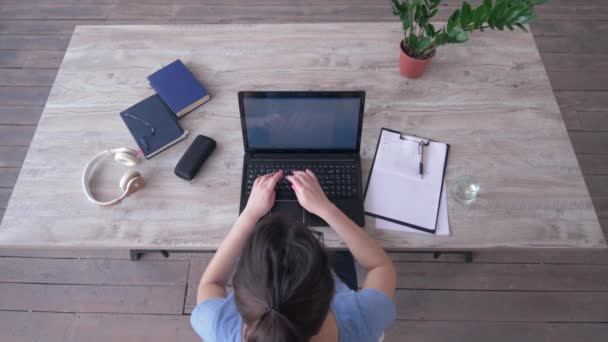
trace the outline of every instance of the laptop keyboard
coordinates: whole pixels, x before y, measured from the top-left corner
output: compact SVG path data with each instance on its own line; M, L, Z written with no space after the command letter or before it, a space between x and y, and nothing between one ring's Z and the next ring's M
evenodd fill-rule
M258 176L278 171L282 169L286 175L290 175L292 170L301 170L310 169L316 176L323 190L329 198L352 198L358 196L359 192L358 184L359 184L356 165L352 162L339 162L335 161L327 162L317 162L313 161L307 162L250 162L247 167L247 185L246 192L248 196L251 192L253 183ZM295 200L296 196L291 188L291 183L287 180L283 178L275 187L277 200Z

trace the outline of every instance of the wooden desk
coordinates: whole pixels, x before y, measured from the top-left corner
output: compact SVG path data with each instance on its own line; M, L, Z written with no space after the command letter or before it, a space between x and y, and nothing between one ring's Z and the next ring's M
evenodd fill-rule
M449 201L451 236L441 237L376 230L368 219L367 231L389 250L454 250L505 247L523 248L542 247L606 247L603 235L534 41L531 34L490 32L474 35L469 43L441 48L427 73L420 80L408 80L398 74L398 43L401 38L400 24L392 23L154 26L81 26L76 29L49 98L0 228L0 246L92 246L165 249L215 250L237 216L243 149L236 93L240 90L365 90L367 94L361 154L366 178L380 128L388 127L451 143L446 185L450 186L458 175L473 174L481 183L481 196L472 207ZM79 182L85 162L96 152L111 147L136 146L117 113L152 93L145 76L180 57L208 87L213 99L181 120L181 125L192 133L191 137L139 166L148 184L118 207L100 208L86 201ZM173 167L196 134L208 135L218 141L217 150L192 184L173 176ZM126 168L108 163L105 172L94 181L94 191L107 198L118 193L118 180ZM342 247L342 242L328 230L324 233L327 246Z

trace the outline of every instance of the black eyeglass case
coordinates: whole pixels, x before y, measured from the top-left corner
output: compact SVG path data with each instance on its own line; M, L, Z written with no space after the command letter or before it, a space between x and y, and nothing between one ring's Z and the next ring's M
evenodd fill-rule
M175 174L182 179L190 181L195 177L205 162L212 153L216 146L215 140L205 136L199 135L194 140L177 164L174 170Z

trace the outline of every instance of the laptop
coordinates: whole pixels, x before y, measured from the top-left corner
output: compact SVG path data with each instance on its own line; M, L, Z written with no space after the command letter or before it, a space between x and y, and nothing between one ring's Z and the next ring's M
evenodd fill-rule
M281 170L287 175L293 170L302 170L309 169L314 172L329 200L331 201L359 226L364 226L363 193L361 176L360 147L365 95L364 91L243 91L238 93L239 106L245 153L244 157L240 204L240 212L244 209L251 191L253 183L258 176ZM319 217L303 209L299 204L288 180L282 179L276 186L276 202L270 213L280 213L296 221L312 226L327 226L326 222Z

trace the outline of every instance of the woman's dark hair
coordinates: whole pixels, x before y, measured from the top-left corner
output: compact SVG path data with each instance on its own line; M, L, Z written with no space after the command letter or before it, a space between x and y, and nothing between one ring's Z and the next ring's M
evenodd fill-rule
M246 243L242 254L238 262L233 282L236 304L246 326L243 339L248 342L265 342L306 341L318 334L327 316L334 293L335 286L327 254L323 246L305 225L297 223L291 223L281 216L269 216L258 223L253 233Z

